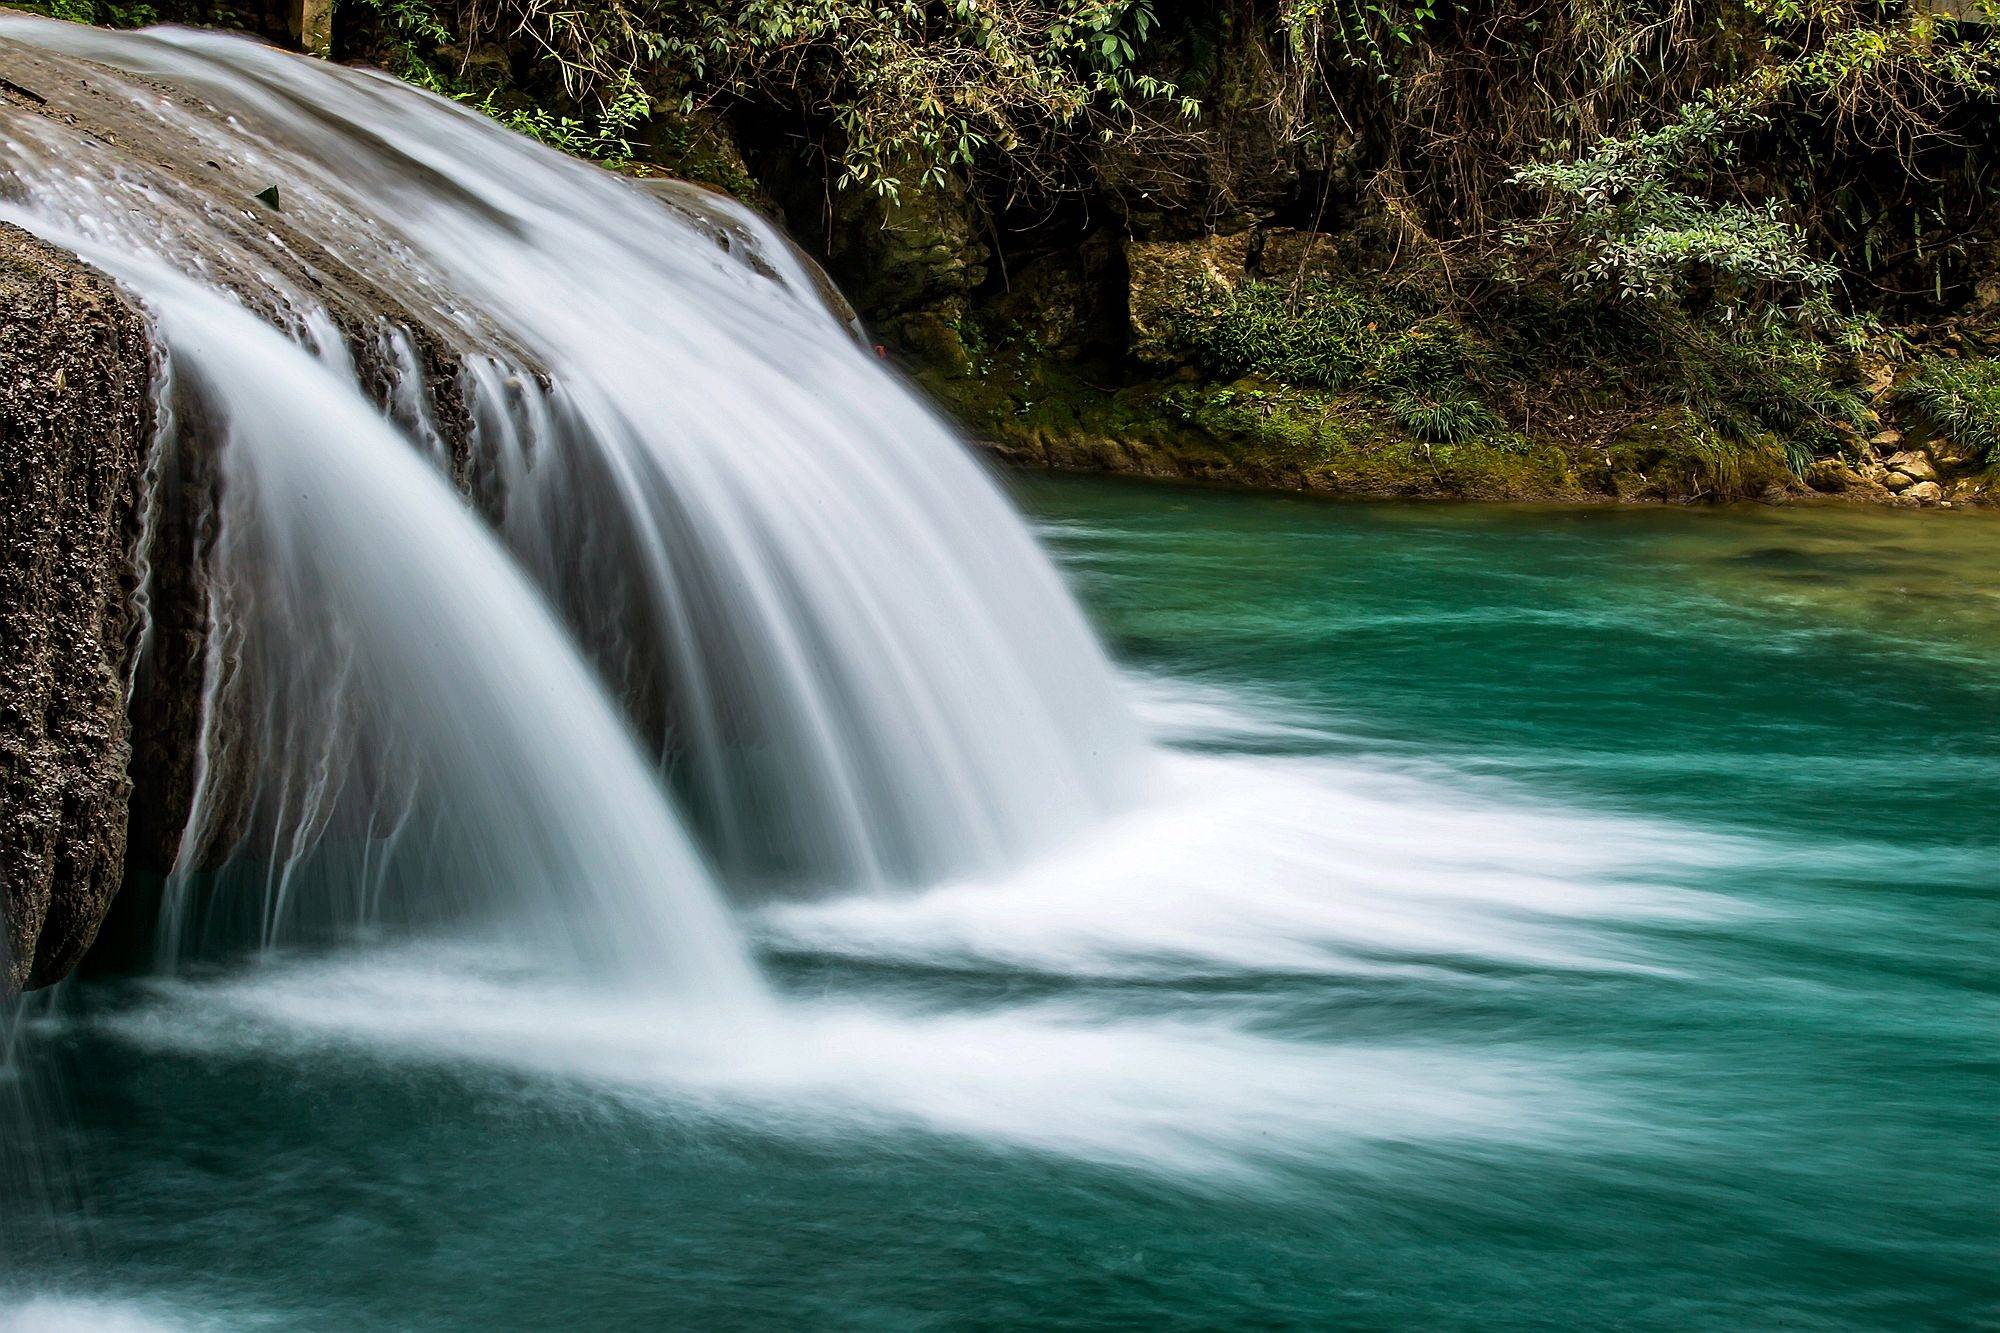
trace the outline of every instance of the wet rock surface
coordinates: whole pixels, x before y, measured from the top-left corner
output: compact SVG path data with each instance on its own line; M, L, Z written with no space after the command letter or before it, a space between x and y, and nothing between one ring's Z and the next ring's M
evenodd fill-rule
M0 906L6 917L0 993L52 983L65 975L93 940L122 878L129 792L126 687L136 645L131 548L137 532L142 465L148 442L150 369L143 320L112 282L76 259L11 226L0 225L0 547L0 833Z

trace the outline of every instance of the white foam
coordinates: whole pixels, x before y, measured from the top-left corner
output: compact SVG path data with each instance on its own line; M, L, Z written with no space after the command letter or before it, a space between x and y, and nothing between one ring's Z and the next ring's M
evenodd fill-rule
M194 1330L220 1327L211 1321L196 1323L170 1316L151 1303L46 1295L11 1297L0 1292L0 1333L190 1333Z
M769 906L760 915L766 939L779 948L946 966L1001 966L1097 977L1186 976L1232 973L1364 973L1473 963L1531 969L1658 970L1663 966L1624 925L1701 919L1742 911L1727 899L1675 885L1695 869L1724 863L1733 851L1724 841L1671 826L1536 805L1519 793L1346 758L1170 755L1160 763L1160 791L1152 802L1055 854L1001 877L944 884L909 896L859 895Z
M619 1101L657 1114L720 1119L778 1133L813 1137L914 1130L1215 1183L1249 1183L1279 1165L1333 1161L1380 1141L1515 1139L1565 1133L1598 1112L1544 1056L1265 1035L1246 1014L1173 1017L1118 1012L1105 1004L1069 999L973 1012L931 1012L885 1000L788 1002L769 1023L721 1034L654 1000L558 985L455 949L274 965L219 981L163 983L153 1003L106 1020L114 1034L150 1047L307 1060L322 1072L329 1054L528 1074L547 1096Z

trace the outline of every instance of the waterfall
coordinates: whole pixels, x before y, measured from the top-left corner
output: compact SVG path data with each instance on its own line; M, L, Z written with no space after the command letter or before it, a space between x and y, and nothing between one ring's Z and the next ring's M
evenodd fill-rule
M769 225L730 201L649 189L558 155L391 77L296 57L242 39L175 29L129 34L8 16L0 35L21 78L83 67L90 78L44 78L47 113L11 116L0 161L13 221L84 254L142 295L167 350L177 433L219 460L199 792L164 915L169 954L219 938L266 944L392 920L493 919L725 995L756 990L708 876L749 894L910 885L1006 867L1119 809L1136 787L1142 753L1101 651L1048 561L979 464L824 305L813 274ZM118 119L116 136L92 134L60 114L70 96ZM661 791L681 802L698 849L680 831Z
M250 828L270 840L252 925L263 944L306 926L342 930L377 921L445 916L462 925L492 918L543 954L555 946L582 963L668 984L688 998L741 1005L760 989L720 899L619 716L538 595L434 469L347 384L244 310L180 278L79 241L76 247L147 300L177 386L185 386L222 461L224 506L215 569L237 671L248 674L256 716L232 742L256 747L266 780L255 793ZM341 855L338 833L379 817L392 794L396 825L418 824L419 865L366 864ZM408 829L362 827L362 853ZM305 905L291 901L303 877L330 879ZM225 743L212 721L204 748ZM190 914L168 911L170 928Z

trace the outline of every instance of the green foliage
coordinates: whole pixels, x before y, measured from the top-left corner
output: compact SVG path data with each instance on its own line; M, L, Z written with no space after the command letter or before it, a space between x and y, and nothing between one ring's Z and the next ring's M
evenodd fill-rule
M1741 440L1719 431L1697 411L1680 407L1635 420L1604 446L1603 456L1622 495L1668 499L1704 498L1723 499L1746 497L1784 480L1786 473L1797 469L1771 439Z
M159 22L160 15L153 5L144 2L127 4L112 3L108 0L47 0L46 4L26 7L39 10L54 18L73 22L117 28L133 28L146 26Z
M1744 113L1727 114L1705 99L1659 130L1628 138L1607 135L1578 157L1527 165L1514 172L1512 183L1540 192L1546 201L1543 213L1508 236L1513 249L1551 256L1572 289L1662 308L1698 308L1705 316L1725 323L1750 320L1769 326L1788 320L1833 320L1831 294L1839 274L1834 266L1807 253L1802 234L1770 199L1758 204L1707 200L1683 187L1692 176L1713 177L1737 156L1729 134L1750 121Z
M1837 448L1843 430L1866 431L1875 425L1871 403L1847 369L1847 348L1786 324L1729 323L1691 318L1678 310L1648 307L1600 312L1586 302L1497 304L1488 313L1500 325L1487 337L1476 337L1456 315L1418 296L1363 290L1311 279L1297 287L1251 280L1228 292L1206 283L1191 288L1169 333L1170 344L1193 364L1219 381L1248 375L1284 383L1367 394L1417 437L1442 444L1493 436L1506 425L1487 403L1485 390L1497 384L1526 385L1531 394L1563 372L1580 368L1633 403L1684 404L1722 448L1785 441L1794 470L1804 470L1813 452Z
M452 34L428 0L358 0L363 6L375 12L394 35L397 55L404 60L419 60L419 50L452 42Z
M671 14L662 30L665 57L686 79L685 105L714 90L737 94L783 87L832 120L839 132L840 186L862 186L892 197L908 186L939 186L950 171L972 169L991 152L1046 184L1060 168L1047 154L1053 141L1080 132L1107 140L1139 123L1141 103L1176 103L1184 116L1196 110L1171 84L1139 69L1138 51L1158 25L1151 0L956 0L935 4L870 0L711 0Z
M1871 404L1845 368L1848 353L1881 334L1871 317L1846 314L1842 259L1871 269L1887 256L1924 267L1942 300L1945 262L1963 251L1940 193L1918 209L1904 203L1927 155L1965 151L1956 118L1983 104L1989 117L2000 86L2000 44L1988 35L1961 40L1927 12L1905 14L1844 0L1750 0L1765 56L1740 77L1707 87L1647 132L1601 136L1581 150L1520 167L1509 180L1539 202L1539 211L1507 231L1507 273L1523 283L1554 273L1577 295L1621 309L1642 334L1639 364L1658 368L1665 395L1690 406L1726 440L1782 439L1793 470L1874 423ZM1875 161L1892 195L1864 176L1833 184L1843 141L1859 162ZM1900 238L1882 229L1899 207L1910 211ZM1791 145L1798 162L1773 161L1773 144Z
M462 102L516 131L559 150L617 167L624 165L634 156L632 138L652 113L652 103L632 74L601 89L589 114L580 116L556 110L514 92L510 97L497 88L474 86L445 69L435 53L454 42L454 33L431 0L357 0L379 17L389 36L392 71L400 77L437 94Z
M1254 279L1227 291L1204 283L1189 291L1170 332L1170 341L1200 367L1223 379L1250 374L1297 384L1339 389L1366 384L1428 386L1444 380L1463 379L1478 356L1456 321L1390 294L1311 279L1296 286Z
M651 102L637 86L630 84L611 93L587 121L558 113L539 105L515 106L503 105L491 91L474 101L470 96L460 98L512 129L559 150L617 167L627 165L635 152L631 138L652 112Z
M381 16L401 44L400 73L457 96L433 55L441 46L468 49L495 27L526 39L570 104L592 109L587 118L496 104L508 124L571 151L613 160L628 155L630 130L649 113L655 96L687 113L716 99L753 98L789 103L827 125L841 188L857 186L891 196L996 162L1018 182L1060 185L1066 144L1117 138L1163 110L1191 118L1198 108L1170 83L1140 68L1139 51L1158 26L1152 0L750 0L593 0L562 6L543 0L503 0L495 7L464 0L358 0Z
M1867 0L1747 0L1747 22L1761 53L1740 76L1703 87L1642 133L1610 134L1517 169L1508 180L1540 201L1540 209L1507 237L1525 267L1553 261L1577 289L1730 319L1834 324L1840 271L1827 249L1858 248L1841 256L1872 268L1887 254L1927 269L1938 298L1943 298L1944 268L1967 248L1954 210L1976 225L2000 198L1974 171L1965 197L1952 201L1940 187L1971 165L1964 153L2000 111L2000 34L1931 13Z
M1388 82L1401 48L1411 47L1437 22L1437 0L1415 0L1403 5L1390 0L1291 0L1281 10L1279 20L1285 43L1295 58L1311 59L1323 49L1329 57Z
M1421 439L1438 443L1455 444L1499 431L1503 425L1499 417L1475 397L1462 390L1447 390L1441 394L1427 394L1400 388L1388 397L1388 409L1396 421Z
M1652 364L1661 367L1668 397L1688 404L1726 436L1743 442L1767 434L1821 451L1837 446L1841 426L1860 433L1874 426L1874 414L1867 395L1843 370L1839 356L1815 340L1780 327L1752 330L1737 337L1695 324L1671 322L1656 331L1658 343ZM1804 457L1793 460L1802 469Z
M1984 358L1960 359L1936 357L1925 360L1920 369L1897 389L1896 397L1900 404L1923 415L1934 427L1961 447L1977 450L1989 465L2000 465L2000 359Z
M1425 307L1422 301L1312 279L1294 286L1253 280L1225 293L1210 287L1191 291L1169 333L1170 341L1198 366L1223 380L1248 375L1304 386L1367 391L1380 398L1397 421L1422 439L1453 444L1502 428L1501 419L1481 401L1472 383L1488 358L1456 319Z

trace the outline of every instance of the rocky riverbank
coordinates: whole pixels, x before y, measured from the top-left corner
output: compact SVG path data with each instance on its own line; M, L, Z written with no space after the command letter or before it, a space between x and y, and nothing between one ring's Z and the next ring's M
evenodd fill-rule
M1444 443L1419 438L1366 400L1248 378L1226 383L1177 380L1126 388L1097 385L1057 367L1039 366L1008 373L957 375L920 366L914 374L989 452L1009 465L1072 473L1117 475L1354 498L1597 503L1692 503L1727 502L1879 504L1913 508L1984 507L2000 501L1994 473L1977 458L1934 436L1912 445L1893 427L1854 442L1847 456L1812 460L1800 474L1775 440L1760 448L1716 450L1700 423L1671 407L1593 438L1497 434ZM1585 417L1556 403L1550 413L1574 422Z
M1275 229L1179 242L1101 241L1029 268L1000 293L937 310L893 311L881 318L891 347L935 399L995 455L1014 465L1356 497L1600 503L1831 502L1962 507L1992 504L2000 495L1995 469L1980 448L1952 437L1910 402L1905 387L1925 362L1859 358L1843 416L1805 417L1789 432L1741 412L1729 432L1717 427L1715 404L1730 412L1731 375L1753 382L1762 369L1750 359L1713 368L1726 386L1710 401L1689 402L1657 366L1596 364L1557 345L1523 348L1516 309L1496 308L1497 331L1387 277L1343 268L1338 237ZM1969 338L1950 332L1945 364L1977 360L1993 340L1991 323ZM1318 327L1296 316L1297 296L1271 293L1280 280L1337 311ZM1999 289L1977 308L1982 320L2000 312Z
M1398 250L1376 214L1340 207L1341 229L1288 226L1294 180L1249 154L1256 138L1234 121L1214 131L1208 183L1192 193L1149 193L1104 163L1100 220L1063 238L1006 234L972 193L950 186L891 197L823 190L756 133L711 117L655 157L779 216L849 292L871 334L977 442L1014 465L1349 496L1590 503L1837 502L1923 507L1988 505L2000 496L1991 438L2000 428L1999 394L1964 387L2000 381L2000 274L1973 281L1948 311L1839 347L1784 329L1744 337L1684 318L1623 309L1549 282L1507 280ZM1936 379L1944 393L1913 391Z

